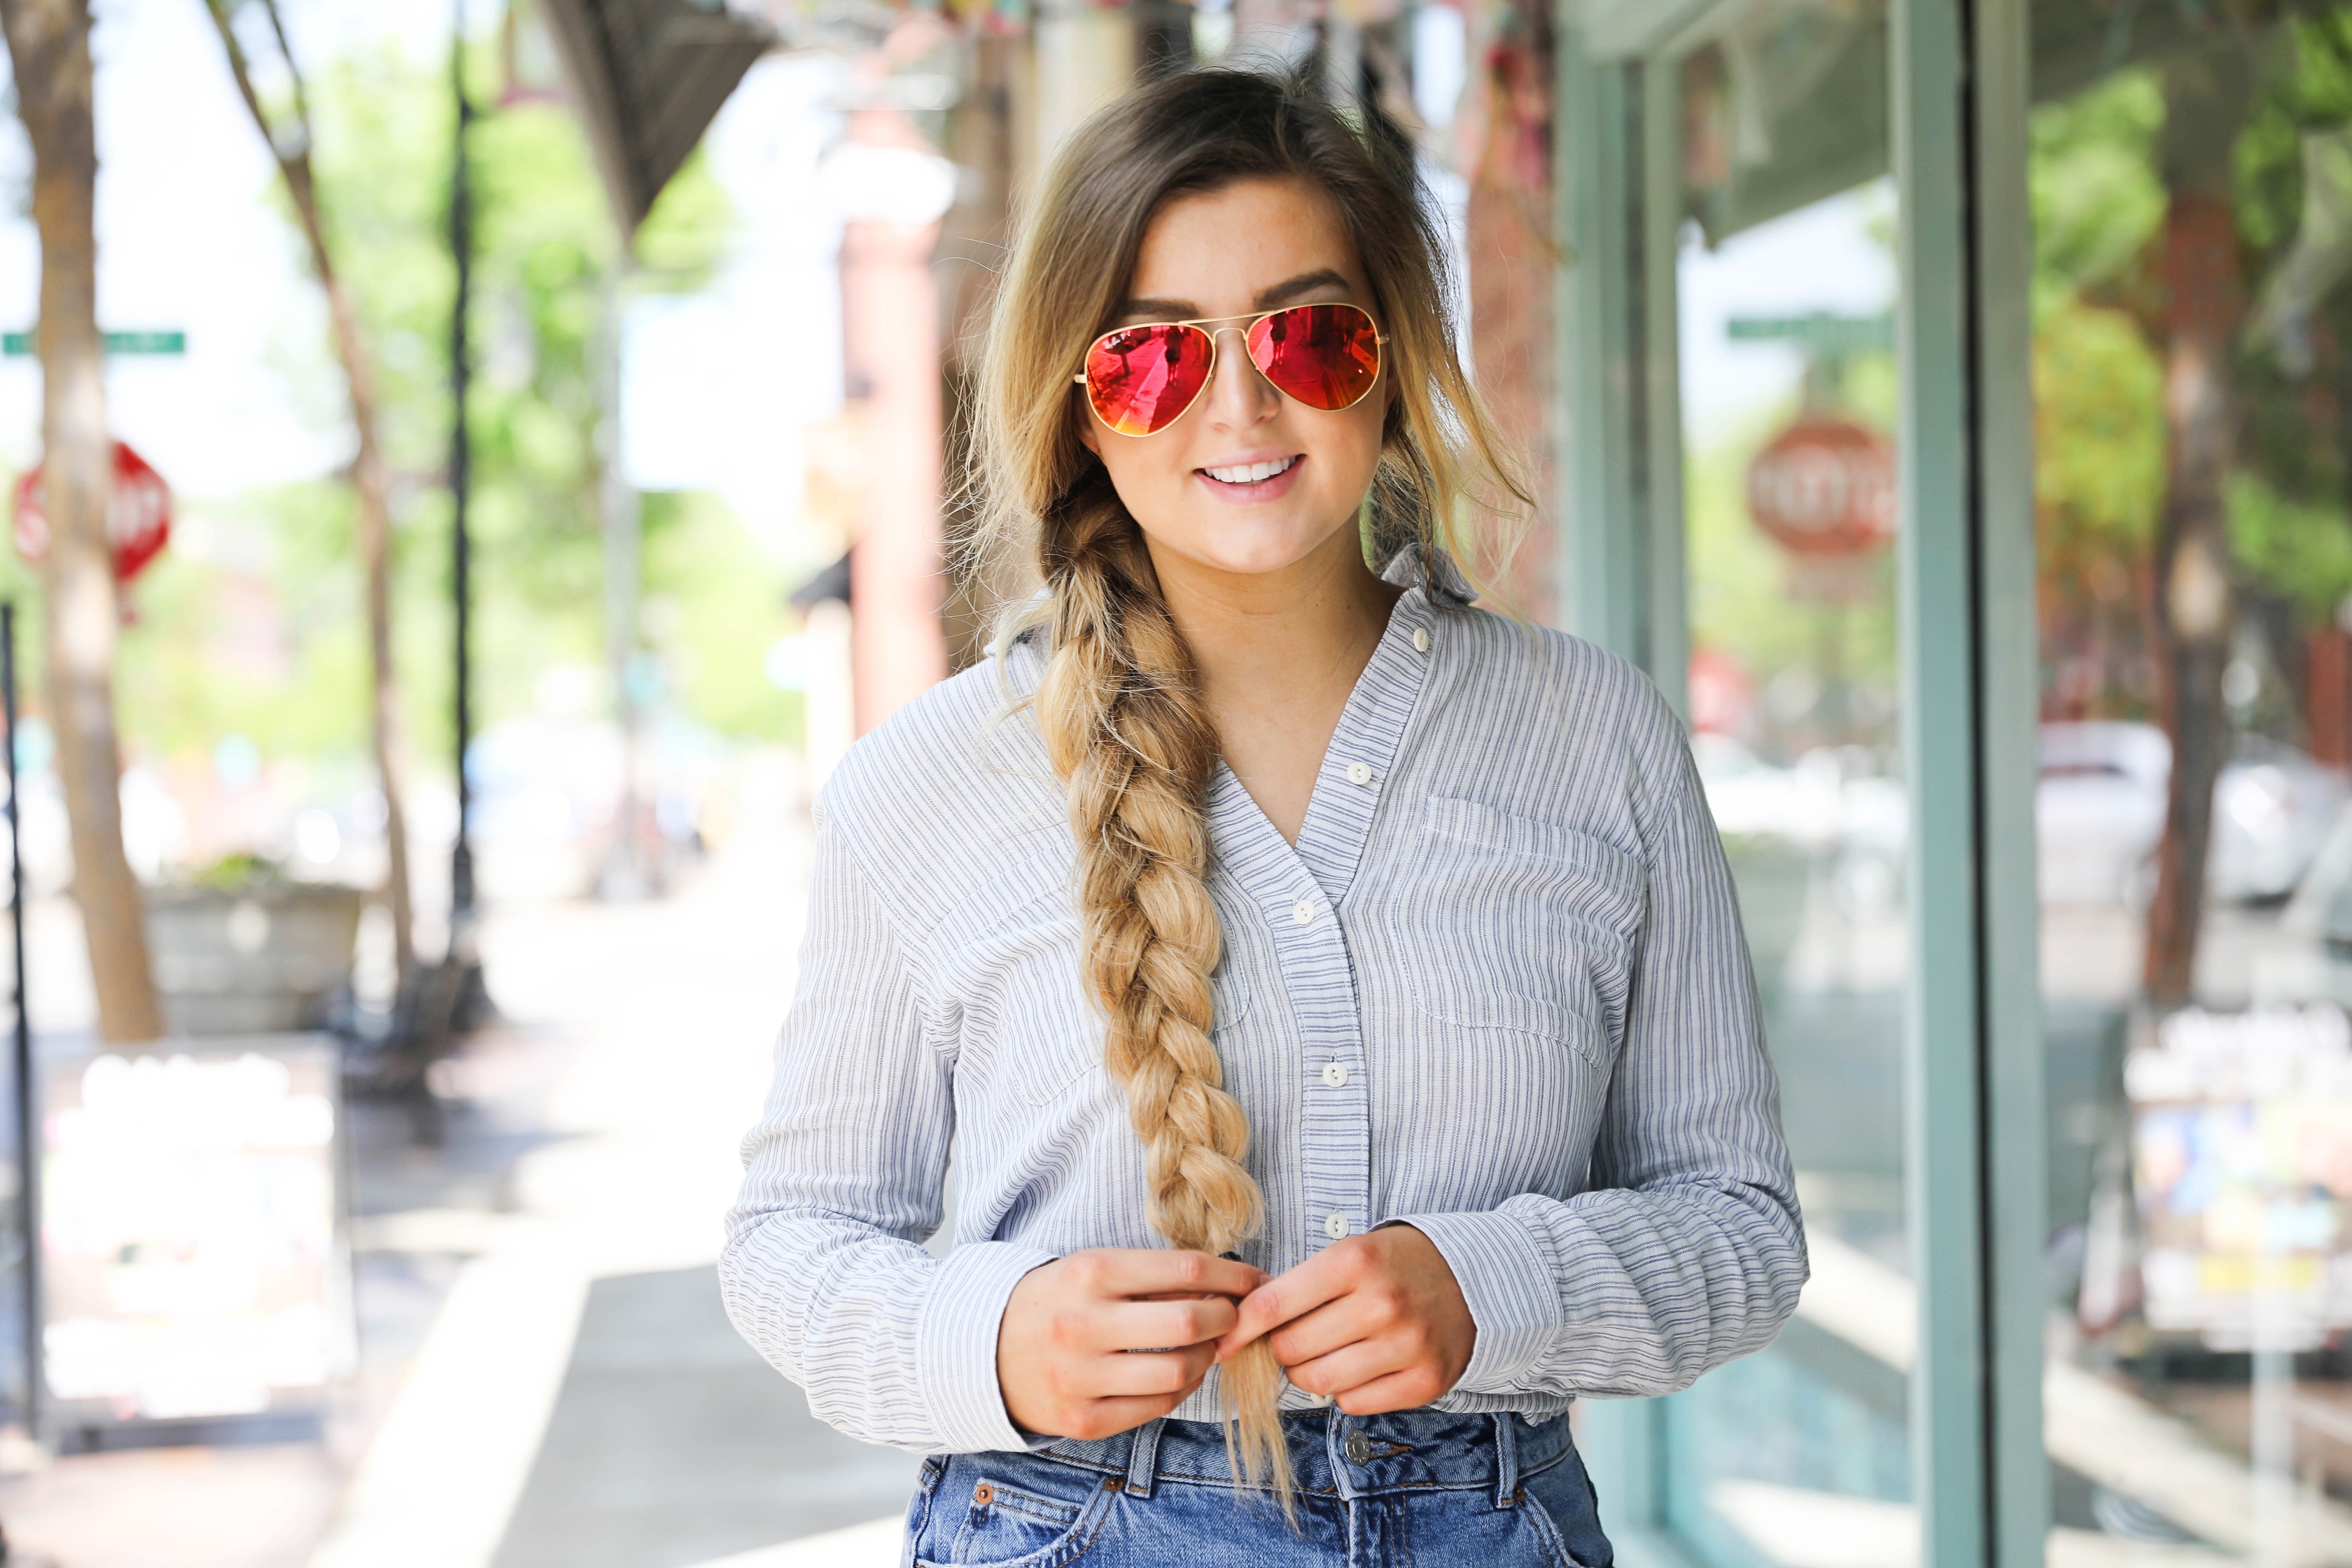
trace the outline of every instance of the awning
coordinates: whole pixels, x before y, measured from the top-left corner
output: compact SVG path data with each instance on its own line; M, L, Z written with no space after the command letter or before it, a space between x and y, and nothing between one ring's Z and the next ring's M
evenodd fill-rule
M634 235L666 183L685 161L719 110L753 62L776 44L776 34L764 21L727 9L719 0L537 0L538 8L561 56L623 232Z

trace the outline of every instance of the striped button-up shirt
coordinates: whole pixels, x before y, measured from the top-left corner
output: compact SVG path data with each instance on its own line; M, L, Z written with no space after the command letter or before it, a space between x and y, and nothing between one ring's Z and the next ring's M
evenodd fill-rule
M1438 1408L1557 1415L1579 1394L1657 1395L1766 1342L1792 1309L1806 1270L1799 1215L1731 880L1677 720L1636 669L1584 642L1475 610L1442 560L1432 585L1406 591L1339 719L1294 846L1221 764L1209 789L1213 895L1224 936L1213 1033L1226 1080L1254 1128L1247 1164L1265 1193L1267 1223L1243 1258L1276 1273L1367 1227L1405 1221L1431 1238L1456 1277L1477 1331L1467 1371ZM1149 1226L1143 1151L1101 1062L1103 1021L1083 990L1066 802L1026 708L1043 658L1025 640L927 693L854 748L820 796L809 930L764 1117L745 1141L747 1173L720 1265L730 1315L826 1420L857 1437L933 1453L1024 1447L996 1382L996 1340L1006 1299L1025 1272L1076 1248L1167 1246ZM942 1224L953 1155L953 1242L941 1256L922 1245ZM1175 1414L1216 1420L1215 1376Z

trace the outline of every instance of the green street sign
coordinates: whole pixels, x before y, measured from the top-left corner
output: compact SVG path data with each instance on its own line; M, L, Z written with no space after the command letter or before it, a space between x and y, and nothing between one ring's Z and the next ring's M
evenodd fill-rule
M1876 350L1891 350L1895 343L1892 315L1856 317L1816 312L1801 316L1773 317L1733 317L1727 323L1727 337L1734 342L1789 341L1817 353L1833 355Z
M185 353L186 337L183 331L150 331L107 332L102 334L103 350L110 354L156 355L178 355ZM28 357L35 353L34 335L27 331L11 331L0 335L0 352L10 357Z

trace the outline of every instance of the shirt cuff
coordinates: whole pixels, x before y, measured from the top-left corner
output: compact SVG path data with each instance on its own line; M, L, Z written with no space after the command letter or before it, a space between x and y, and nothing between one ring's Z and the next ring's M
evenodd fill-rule
M929 1410L944 1452L963 1453L1028 1449L1034 1444L1013 1424L1004 1405L997 1374L997 1344L1003 1311L1012 1290L1028 1272L1055 1259L1057 1254L1005 1242L982 1242L952 1247L934 1277L917 1327L918 1385Z
M1400 1217L1391 1223L1409 1225L1428 1237L1447 1263L1469 1309L1476 1331L1472 1355L1454 1391L1496 1394L1519 1392L1518 1385L1557 1340L1564 1326L1558 1279L1543 1245L1526 1226L1502 1211Z

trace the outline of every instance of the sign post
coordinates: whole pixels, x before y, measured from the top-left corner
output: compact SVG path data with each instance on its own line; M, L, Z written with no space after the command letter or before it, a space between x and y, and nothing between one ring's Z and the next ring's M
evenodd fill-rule
M39 1219L37 1081L33 1065L27 997L20 799L16 745L18 710L15 604L0 601L0 751L4 752L9 849L13 1009L12 1062L15 1079L19 1227L22 1238L24 1394L22 1409L27 1439L39 1442L43 1385L42 1349L44 1311Z

